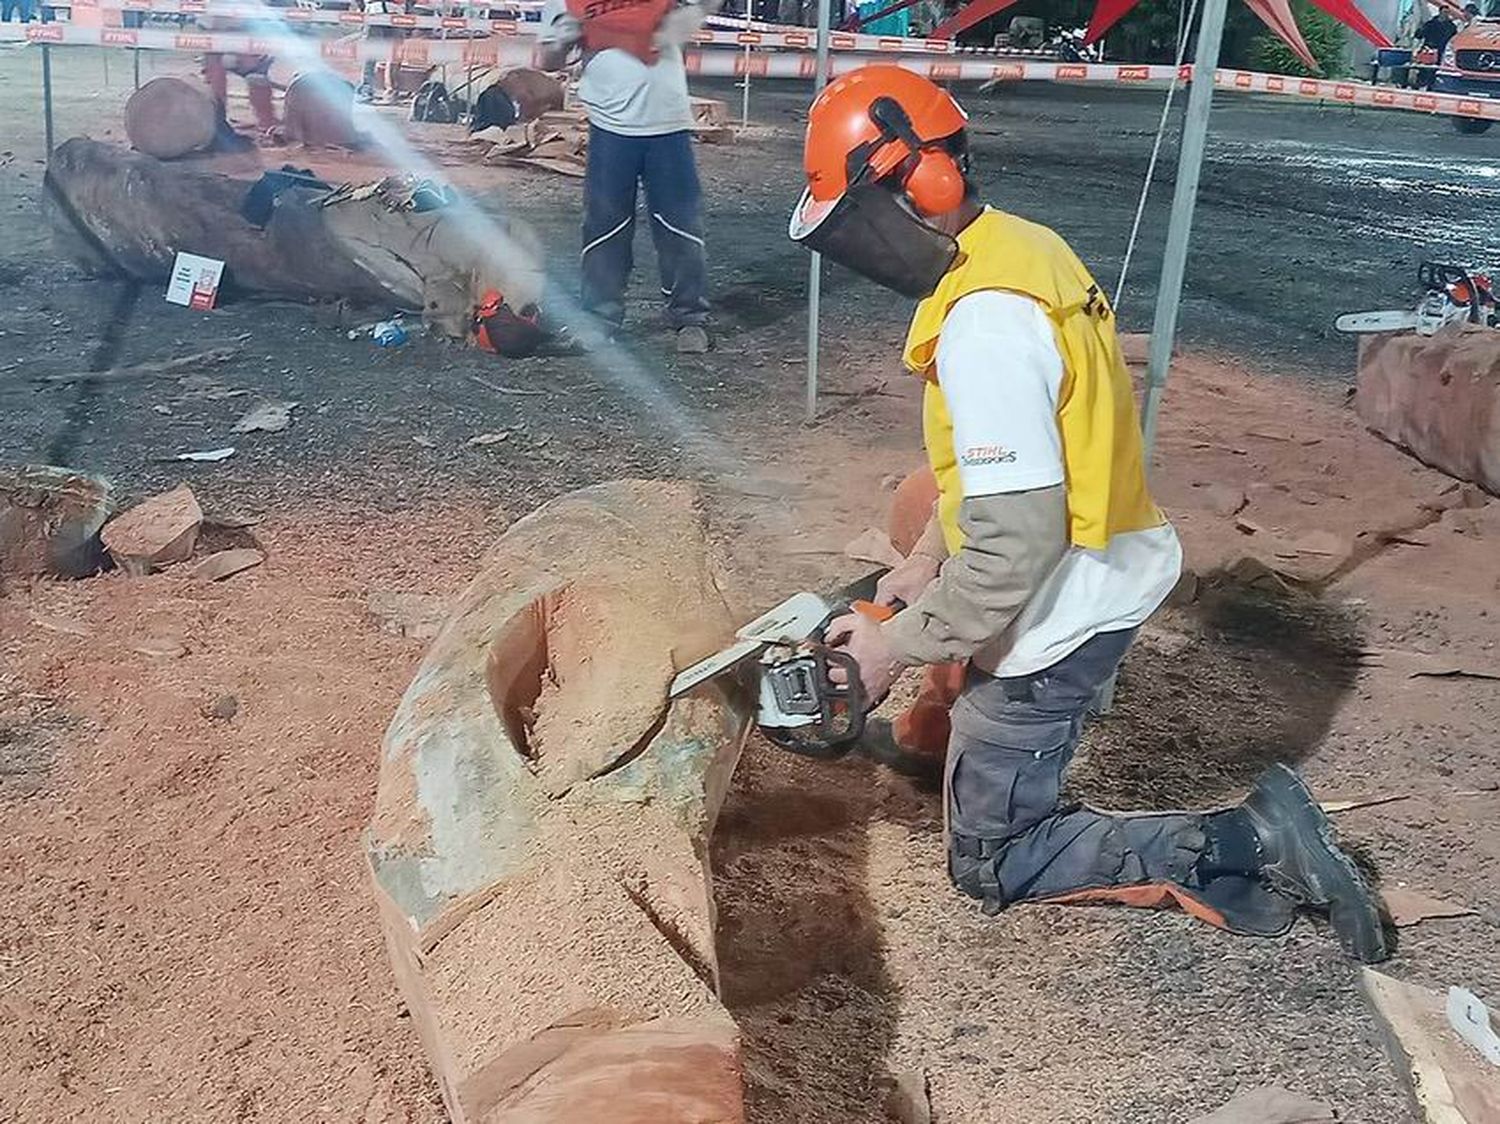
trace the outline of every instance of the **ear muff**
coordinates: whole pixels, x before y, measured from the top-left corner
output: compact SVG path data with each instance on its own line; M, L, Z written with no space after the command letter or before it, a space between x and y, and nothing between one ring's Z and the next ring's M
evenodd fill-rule
M918 153L909 171L905 174L902 185L913 205L920 214L928 217L952 210L963 201L966 190L965 177L956 160L946 151L927 149Z
M880 130L885 144L882 149L868 156L868 169L877 179L893 172L915 209L924 216L931 216L951 210L962 202L966 188L963 167L948 149L946 139L924 142L918 137L904 108L892 98L881 97L870 105L870 118Z

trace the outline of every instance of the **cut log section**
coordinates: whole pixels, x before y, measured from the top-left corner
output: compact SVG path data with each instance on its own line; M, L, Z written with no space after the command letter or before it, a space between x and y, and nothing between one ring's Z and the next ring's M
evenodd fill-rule
M288 141L312 147L334 147L352 149L361 147L364 139L355 127L353 118L354 88L350 83L334 75L322 73L299 74L286 89L283 104L283 134Z
M1464 326L1426 337L1414 333L1360 336L1356 408L1362 420L1375 432L1435 468L1500 496L1500 329Z
M699 498L690 486L626 480L574 492L519 521L499 540L429 651L387 731L367 852L394 969L455 1124L565 1124L593 1120L640 1124L693 1120L735 1124L743 1117L737 1029L718 999L708 839L750 724L749 712L712 685L670 702L666 690L676 671L717 649L732 631L727 611L711 578Z
M174 159L211 148L216 134L217 112L212 99L206 90L178 78L162 76L151 79L131 94L125 105L124 116L126 134L133 148L142 153L163 160Z

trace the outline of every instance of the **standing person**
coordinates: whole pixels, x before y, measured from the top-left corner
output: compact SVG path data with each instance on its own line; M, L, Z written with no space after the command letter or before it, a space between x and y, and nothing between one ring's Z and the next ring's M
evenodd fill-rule
M221 144L227 147L249 147L249 142L236 134L227 117L227 94L228 74L233 73L243 78L257 128L268 137L279 124L275 113L273 88L269 73L273 60L271 56L211 52L203 55L202 72L218 112Z
M945 90L895 66L869 66L831 82L810 109L804 156L809 187L792 218L791 237L919 303L907 335L903 362L924 382L923 429L933 480L931 515L907 561L881 580L876 600L907 606L884 623L853 613L831 623L826 637L853 657L868 697L879 700L904 667L967 664L953 687L944 779L948 871L954 884L991 913L1021 901L1110 901L1141 906L1175 903L1199 918L1237 932L1272 936L1289 928L1297 905L1327 911L1346 953L1368 962L1387 955L1378 909L1358 870L1332 840L1332 827L1296 774L1279 764L1260 776L1242 805L1214 812L1109 813L1061 801L1062 780L1097 692L1112 677L1140 625L1164 600L1180 573L1177 535L1149 495L1134 399L1107 298L1056 232L981 204L969 170L964 113Z
M659 262L661 290L679 353L702 353L708 350L705 248L701 214L701 190L692 148L692 118L681 48L708 12L702 5L671 0L615 0L607 5L580 0L547 0L539 36L545 69L558 69L575 43L582 47L583 69L578 91L590 123L584 194L582 289L584 307L614 332L624 323L625 292L632 267L638 184L644 183L648 219Z
M267 55L209 52L202 56L202 73L218 112L219 135L217 143L221 149L232 150L252 147L251 142L236 132L227 116L227 96L228 76L231 72L243 78L249 103L262 136L270 138L279 123L276 116L270 70L274 59ZM205 13L198 17L198 24L205 32L238 33L263 29L273 34L277 29L272 25Z
M1449 42L1458 33L1458 26L1453 17L1445 7L1440 9L1418 29L1418 37L1423 46L1434 51L1440 59Z

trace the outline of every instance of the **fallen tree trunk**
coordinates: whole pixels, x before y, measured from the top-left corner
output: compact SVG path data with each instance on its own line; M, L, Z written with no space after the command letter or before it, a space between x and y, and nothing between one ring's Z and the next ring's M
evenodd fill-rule
M496 290L517 311L541 300L545 284L540 242L524 225L486 217L457 204L421 210L409 204L422 185L402 177L334 192L294 185L276 195L263 229L240 214L252 182L176 165L82 138L71 139L55 149L46 176L46 210L64 251L90 269L121 274L150 284L166 284L176 252L183 251L225 261L227 289L270 295L339 300L421 312L425 324L449 338L467 338L486 293Z
M455 1124L564 1124L607 1120L614 1124L739 1123L743 1113L736 1027L719 1000L707 842L749 726L748 713L713 684L671 702L666 693L675 670L716 649L730 631L727 611L710 577L699 499L690 487L630 480L574 492L516 523L498 542L429 651L386 733L375 812L365 841L392 964Z
M321 193L300 187L282 194L264 230L253 225L239 213L251 182L176 165L84 138L73 138L58 146L49 161L46 176L46 211L63 250L87 267L164 285L179 250L225 261L228 280L235 287L253 292L303 298L343 298L359 303L391 303L392 295L353 261L327 229L321 210L311 202Z

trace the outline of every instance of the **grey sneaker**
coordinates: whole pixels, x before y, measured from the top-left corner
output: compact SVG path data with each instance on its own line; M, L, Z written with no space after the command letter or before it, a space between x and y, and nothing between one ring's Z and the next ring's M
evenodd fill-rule
M676 335L676 351L680 354L706 354L710 349L710 338L705 328L699 325L687 325L678 329Z
M1332 825L1298 775L1285 765L1275 764L1260 776L1242 805L1250 817L1264 854L1261 876L1272 888L1302 904L1326 909L1344 952L1360 962L1373 963L1387 959L1389 952L1376 898L1353 862L1335 843Z

